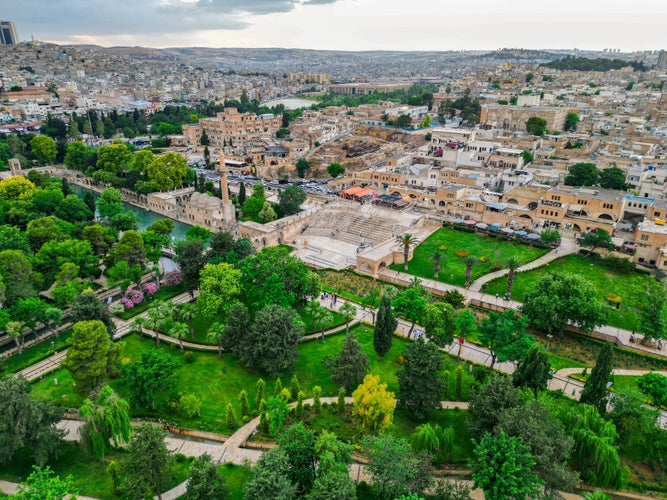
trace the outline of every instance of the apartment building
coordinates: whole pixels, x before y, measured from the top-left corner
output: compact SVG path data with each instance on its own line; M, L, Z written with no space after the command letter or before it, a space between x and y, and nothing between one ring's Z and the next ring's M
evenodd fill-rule
M209 138L210 146L218 148L233 144L239 144L257 138L271 138L281 126L282 122L281 118L270 114L259 116L253 113L239 113L238 109L227 107L222 113L218 113L214 118L201 118L198 124L189 124L182 127L188 146L199 146L204 130Z

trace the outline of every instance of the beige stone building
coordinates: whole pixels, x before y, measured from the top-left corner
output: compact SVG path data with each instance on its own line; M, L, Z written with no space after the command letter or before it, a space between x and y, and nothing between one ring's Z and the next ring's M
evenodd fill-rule
M231 139L232 144L239 144L251 140L261 138L268 139L273 137L282 124L282 119L271 114L267 115L257 115L253 113L239 113L237 108L227 108L222 113L218 113L216 117L200 119L198 124L189 124L182 127L187 144L191 146L199 145L204 130L210 141L210 147L219 148L229 144Z
M516 131L525 131L526 122L532 117L538 117L546 120L548 129L554 131L563 131L565 123L566 116L570 109L562 107L553 107L541 106L525 107L501 105L483 105L481 110L480 123L484 125L489 125L501 129Z

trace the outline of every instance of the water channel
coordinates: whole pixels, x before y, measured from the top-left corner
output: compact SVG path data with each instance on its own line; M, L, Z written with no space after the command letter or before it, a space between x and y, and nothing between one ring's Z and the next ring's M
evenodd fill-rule
M123 202L123 206L127 209L132 211L137 217L139 230L144 230L153 223L166 217L161 215L127 203ZM174 224L174 229L171 234L172 240L184 240L186 232L191 226L172 219ZM86 191L92 192L96 200L99 196L99 193L85 188L78 185L70 184L72 191L82 198Z

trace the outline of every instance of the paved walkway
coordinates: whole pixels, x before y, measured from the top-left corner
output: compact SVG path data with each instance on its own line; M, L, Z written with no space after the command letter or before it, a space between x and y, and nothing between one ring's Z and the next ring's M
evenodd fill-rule
M557 248L552 250L546 254L520 267L515 271L518 273L528 271L545 265L552 261L569 254L574 254L578 252L580 248L573 238L563 237L561 240L561 245ZM498 271L484 275L473 282L468 289L471 291L478 292L482 290L483 285L497 278L507 275L510 271L507 269L503 269Z
M19 372L23 377L30 381L40 378L52 371L59 369L62 361L66 357L67 348L43 360L24 369ZM128 320L124 320L114 316L113 320L116 326L116 331L112 339L119 339L128 334L131 330L131 325L135 318L147 316L148 310L139 314ZM186 292L169 299L177 304L188 302L192 300L191 296ZM201 348L203 344L192 344L193 348ZM178 340L171 338L177 344ZM214 345L212 350L218 350ZM146 330L147 334L153 332ZM165 336L161 335L161 339Z

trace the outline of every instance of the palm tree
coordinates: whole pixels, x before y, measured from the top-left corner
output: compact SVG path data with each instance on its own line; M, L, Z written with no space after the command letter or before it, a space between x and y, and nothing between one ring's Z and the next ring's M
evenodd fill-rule
M160 263L156 263L152 266L152 270L154 274L155 278L156 285L159 291L160 285L160 280L161 270L159 264Z
M520 261L515 257L511 257L506 261L506 265L509 271L508 274L507 285L507 289L506 293L507 297L510 297L512 288L515 278L516 271L520 266Z
M58 327L62 324L62 311L57 308L47 308L44 313L44 320L47 326L49 333L54 333L54 328L56 337L60 336L59 335Z
M346 325L346 333L349 333L349 324L351 320L355 318L357 312L357 308L348 302L345 302L339 309L339 313L344 317Z
M327 309L323 307L320 307L313 316L313 321L316 326L321 329L321 339L324 343L324 331L327 326L330 325L333 320L333 314Z
M194 338L194 330L193 321L196 316L197 312L195 304L190 302L188 302L180 305L177 311L177 317L181 320L187 322L189 326L190 336L192 338Z
M183 338L189 333L189 328L187 324L182 322L174 322L170 329L171 336L179 340L179 344L181 352L185 351L184 350L183 342Z
M397 235L397 241L403 246L404 258L404 271L408 272L408 259L410 247L417 244L418 240L415 236L409 233L405 233L404 235Z
M159 347L160 343L159 330L158 332L159 327L163 324L163 317L161 312L158 307L154 307L148 310L145 326L154 332L156 339L157 346Z
M474 256L467 256L463 261L466 267L465 276L465 288L469 288L471 281L472 268L477 262L477 258Z
M590 492L586 492L582 495L585 500L610 500L610 496L598 489L594 490L596 491Z
M441 264L441 260L443 256L443 252L436 250L431 256L433 260L434 264L434 279L437 279L440 270Z
M140 335L140 339L143 340L144 336L144 325L145 327L147 321L146 318L142 317L136 317L133 322L131 326L131 332L133 333L137 333Z
M5 326L5 330L9 337L13 338L17 346L19 355L22 353L25 340L23 334L23 323L18 321L9 321Z
M380 297L380 291L378 288L374 288L365 296L364 305L369 307L370 312L372 316L372 323L375 324L375 315L376 317L375 304L376 300Z
M311 317L311 329L314 333L315 329L315 320L317 315L322 307L318 300L313 300L308 302L306 306L306 311Z
M222 342L224 335L225 328L225 324L218 322L214 322L209 328L207 332L207 338L212 341L216 344L218 348L218 352L220 357L222 356Z

